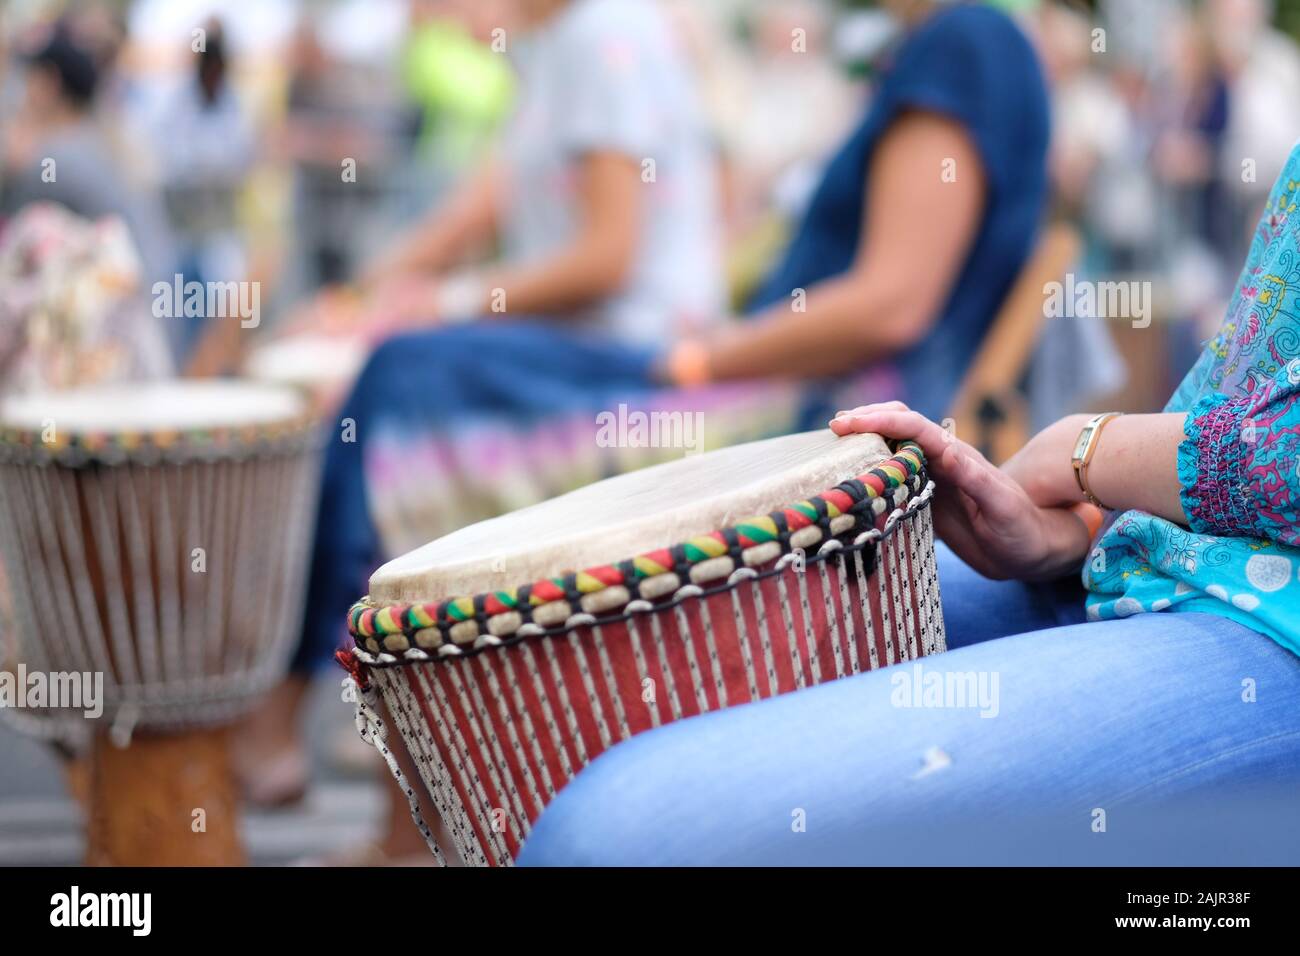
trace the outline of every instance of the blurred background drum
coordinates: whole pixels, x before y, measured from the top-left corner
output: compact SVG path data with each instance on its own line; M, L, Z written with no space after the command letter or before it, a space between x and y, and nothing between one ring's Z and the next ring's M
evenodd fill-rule
M292 387L305 395L315 412L327 416L339 405L364 364L369 349L364 342L352 337L317 334L298 334L274 339L254 349L242 367L244 375L253 381Z
M0 405L0 541L14 606L13 662L17 678L46 682L49 694L5 715L28 731L63 739L91 738L89 862L125 864L240 863L235 793L223 729L284 674L297 637L315 499L317 443L303 400L288 389L234 382L194 381L94 388L10 398ZM56 685L81 689L80 700L53 694Z
M370 595L349 613L356 650L339 654L363 691L357 701L362 735L382 745L389 714L423 779L426 800L441 818L425 830L435 857L473 864L508 865L551 797L588 762L619 741L672 720L767 697L946 649L929 506L933 490L919 447L908 442L891 451L877 435L835 436L823 430L742 445L626 473L523 510L461 529L380 568L370 579ZM380 747L396 776L399 770L389 747Z

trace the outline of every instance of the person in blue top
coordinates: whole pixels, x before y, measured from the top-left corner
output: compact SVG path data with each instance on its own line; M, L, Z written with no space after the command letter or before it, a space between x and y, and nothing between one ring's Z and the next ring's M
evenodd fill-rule
M705 341L681 343L666 367L684 369L686 382L786 376L820 380L812 395L835 394L835 381L856 372L855 390L903 399L930 416L942 416L1005 295L1030 253L1046 203L1049 108L1042 72L1029 42L1012 21L999 11L979 5L922 2L890 3L906 28L886 60L866 112L830 161L787 251L749 304L752 321L722 330ZM818 413L835 410L813 401Z
M541 816L519 862L542 863L1295 862L1300 761L1300 143L1272 189L1222 326L1160 414L1068 416L1039 433L1002 468L901 402L875 403L840 413L830 424L835 433L870 432L919 441L937 486L934 514L949 652L666 726L618 745L586 768ZM941 680L972 678L977 694L916 706L922 668ZM797 808L807 826L791 830L791 812Z

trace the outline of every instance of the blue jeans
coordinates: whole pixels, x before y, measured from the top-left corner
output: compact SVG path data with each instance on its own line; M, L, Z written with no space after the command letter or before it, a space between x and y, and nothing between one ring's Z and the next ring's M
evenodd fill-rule
M335 432L326 446L302 633L291 667L298 672L309 672L332 663L334 651L347 645L344 622L350 604L365 592L369 575L386 559L370 511L365 465L367 439L386 424L398 423L411 433L444 431L453 423L495 417L528 427L551 415L615 407L619 399L649 388L650 353L572 333L538 321L511 323L486 323L425 330L391 337L374 351L338 414L338 421L355 423L355 441L341 441Z
M875 671L767 700L679 721L621 742L582 771L541 815L519 858L524 865L967 863L1300 863L1300 659L1268 638L1219 616L1202 613L1150 613L1113 621L1084 623L1082 590L1074 580L1046 586L985 580L940 546L940 577L950 651L941 656ZM926 675L964 677L926 697Z

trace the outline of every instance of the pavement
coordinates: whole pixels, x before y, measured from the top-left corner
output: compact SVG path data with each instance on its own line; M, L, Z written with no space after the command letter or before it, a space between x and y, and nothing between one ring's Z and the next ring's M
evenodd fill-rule
M374 774L361 767L344 767L334 755L346 735L355 735L351 706L341 702L337 678L331 671L313 686L307 704L307 737L315 779L307 798L295 807L270 811L247 811L242 818L243 839L251 864L275 865L355 846L376 836L386 803L377 774L382 765L376 755ZM74 865L82 862L84 839L80 806L67 795L59 762L44 743L24 736L0 719L0 866Z

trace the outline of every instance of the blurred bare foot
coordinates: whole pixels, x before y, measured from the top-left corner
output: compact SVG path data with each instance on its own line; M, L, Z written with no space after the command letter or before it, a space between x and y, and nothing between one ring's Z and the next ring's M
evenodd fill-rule
M291 675L269 692L259 706L245 717L231 735L231 757L244 799L251 805L261 807L282 807L299 802L306 793L310 776L309 761L300 731L300 713L309 683L304 675Z
M388 806L388 825L380 838L337 851L303 859L293 864L299 866L350 867L408 867L436 865L436 860L411 816L409 804L405 795L385 766L381 767L382 781ZM440 845L450 846L436 813L426 800L421 800L421 808L427 822L438 836ZM458 865L455 860L448 860L451 865Z
M435 865L435 859L422 844L420 853L401 856L389 855L379 843L368 842L321 856L309 857L296 861L291 865L306 867L419 867Z
M388 804L388 827L378 844L386 855L395 858L423 855L432 863L434 858L421 832L412 818L408 799L390 773L384 767L383 782ZM418 787L422 814L427 824L437 830L441 824L436 812L424 795L423 787ZM419 785L419 777L411 777L415 782Z

